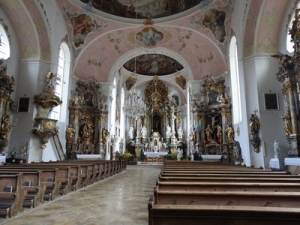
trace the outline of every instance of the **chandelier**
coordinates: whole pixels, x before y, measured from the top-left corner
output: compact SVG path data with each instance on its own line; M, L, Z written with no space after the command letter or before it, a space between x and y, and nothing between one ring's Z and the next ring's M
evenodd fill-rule
M134 87L129 91L129 92L127 100L124 105L123 109L125 114L126 115L131 118L138 118L145 115L147 112L147 106L143 100L141 96L141 92Z

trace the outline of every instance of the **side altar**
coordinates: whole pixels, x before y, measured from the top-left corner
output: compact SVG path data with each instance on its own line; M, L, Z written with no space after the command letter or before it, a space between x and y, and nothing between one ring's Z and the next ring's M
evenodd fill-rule
M230 97L226 95L225 88L225 80L222 78L215 79L211 76L205 76L201 83L201 88L197 98L192 99L193 126L190 137L190 152L200 152L203 156L208 155L217 155L222 157L224 163L234 164L234 160L238 160L239 156L234 154L234 132L231 119L231 101Z

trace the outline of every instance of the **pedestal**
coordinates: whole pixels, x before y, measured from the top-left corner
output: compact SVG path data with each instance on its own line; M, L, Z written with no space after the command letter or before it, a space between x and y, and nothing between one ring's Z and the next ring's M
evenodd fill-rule
M6 163L6 156L0 156L0 165Z
M282 162L280 162L279 158L272 158L269 163L269 168L273 170L281 170L282 168Z
M284 160L285 170L288 170L286 171L292 174L300 174L300 158L285 158Z

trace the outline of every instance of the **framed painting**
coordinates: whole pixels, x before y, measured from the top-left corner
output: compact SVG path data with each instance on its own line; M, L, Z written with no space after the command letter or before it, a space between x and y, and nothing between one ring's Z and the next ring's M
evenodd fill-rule
M264 93L265 106L265 110L279 110L278 95L275 93Z
M24 97L23 97L19 99L18 108L18 112L22 113L23 112L29 112L29 100L31 99Z

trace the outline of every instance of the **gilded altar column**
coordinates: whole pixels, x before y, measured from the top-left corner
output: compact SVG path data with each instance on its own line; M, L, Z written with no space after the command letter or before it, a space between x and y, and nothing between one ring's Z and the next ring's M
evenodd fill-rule
M106 121L104 113L102 112L100 116L100 122L99 120L100 126L99 130L100 130L99 134L100 148L100 153L104 153L106 149L105 148L105 143L102 142L103 138L103 132L102 132L105 127L105 119Z
M282 87L282 94L286 94L288 103L287 105L286 114L283 118L285 122L285 133L291 147L291 151L293 155L295 155L299 156L300 154L299 150L300 142L298 130L297 110L296 101L294 94L294 89L291 83L284 83ZM289 123L291 123L291 128L289 127Z
M226 130L228 125L231 126L231 108L229 107L225 107L221 109L222 121L223 144L222 145L221 154L223 155L224 163L228 163L229 164L233 163L233 143L229 143L226 133ZM229 122L230 120L230 124Z

